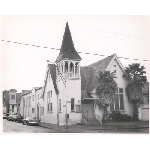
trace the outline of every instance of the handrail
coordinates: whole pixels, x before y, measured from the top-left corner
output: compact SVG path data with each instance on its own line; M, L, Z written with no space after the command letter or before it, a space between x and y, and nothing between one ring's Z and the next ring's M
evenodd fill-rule
M88 123L88 117L86 116L82 113L82 118L86 120Z
M100 123L102 126L102 118L97 114L95 114L95 119L97 119Z

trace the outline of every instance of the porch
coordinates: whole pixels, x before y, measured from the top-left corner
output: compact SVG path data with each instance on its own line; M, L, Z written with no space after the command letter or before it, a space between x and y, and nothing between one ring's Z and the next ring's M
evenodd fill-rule
M95 123L96 124L101 124L102 126L102 118L104 111L104 109L102 105L101 107L98 103L97 105L97 100L100 100L96 98L85 98L81 100L82 110L82 119L81 121L82 123L87 125Z

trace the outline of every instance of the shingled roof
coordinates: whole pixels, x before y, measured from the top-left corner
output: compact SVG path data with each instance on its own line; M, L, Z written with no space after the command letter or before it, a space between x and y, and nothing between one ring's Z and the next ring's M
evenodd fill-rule
M92 64L86 67L81 67L81 92L82 90L81 95L82 99L83 98L87 97L85 98L89 97L88 93L89 93L97 86L95 86L97 81L96 80L97 75L98 77L98 72L101 71L105 71L109 65L112 60L114 56L114 53L113 55L106 57L106 58Z
M64 34L61 47L60 50L59 56L57 58L55 62L58 63L59 61L68 59L71 60L81 60L81 58L75 49L72 38L71 33L67 22L66 25Z
M52 64L49 64L48 66L50 70L52 81L53 79L54 90L55 88L56 93L58 93L58 90L56 82L56 65Z

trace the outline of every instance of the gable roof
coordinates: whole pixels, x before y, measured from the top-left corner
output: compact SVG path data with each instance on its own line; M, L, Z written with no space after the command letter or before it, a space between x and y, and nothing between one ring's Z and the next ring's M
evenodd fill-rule
M42 96L44 99L44 95L47 82L48 74L50 70L51 77L53 82L54 88L56 92L57 95L59 93L56 82L56 65L52 64L48 64L46 73L45 80L43 88L43 90L42 94L43 92Z
M52 64L49 64L49 66L51 77L53 81L54 88L56 92L57 94L58 92L58 90L56 82L56 65Z
M81 58L75 49L72 38L71 33L67 22L66 25L64 34L61 47L60 50L59 56L57 58L55 62L57 63L61 61L62 60L67 60L65 59L74 60L81 60Z
M123 71L124 69L121 63L117 57L116 54L114 54L112 55L107 57L86 67L81 67L81 91L82 89L81 95L83 96L82 98L86 96L87 97L88 95L87 94L93 91L96 86L96 77L98 76L98 72L101 71L105 71L109 70L109 68L115 59L117 61Z

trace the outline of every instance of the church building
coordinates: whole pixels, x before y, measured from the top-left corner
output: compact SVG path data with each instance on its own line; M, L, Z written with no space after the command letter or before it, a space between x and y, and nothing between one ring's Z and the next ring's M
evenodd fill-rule
M44 110L43 121L49 123L61 125L70 124L75 124L83 122L85 123L88 120L92 120L97 119L102 125L102 119L104 112L105 107L108 111L113 110L117 110L122 111L128 113L132 115L133 113L133 104L129 101L125 92L125 89L128 82L123 76L124 68L120 61L116 55L116 54L109 56L104 59L85 67L80 66L81 57L80 56L75 49L68 23L67 22L59 54L54 64L48 64L42 93L43 99L43 104ZM112 105L107 105L107 108L100 103L95 93L96 87L96 77L99 71L107 71L114 72L116 76L115 80L117 84L118 88L115 95L115 99Z

